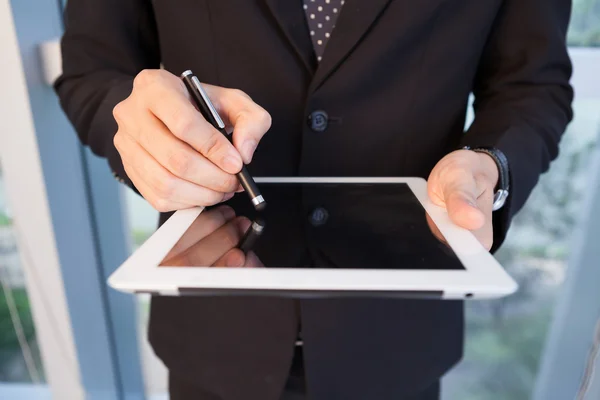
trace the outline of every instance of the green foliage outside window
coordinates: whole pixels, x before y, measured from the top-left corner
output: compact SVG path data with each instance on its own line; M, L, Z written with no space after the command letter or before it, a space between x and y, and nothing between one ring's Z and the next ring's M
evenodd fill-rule
M20 346L12 321L7 302L6 293L0 288L0 381L29 381L30 378L25 369ZM24 335L33 351L34 356L38 371L42 371L41 362L35 341L35 330L27 294L24 288L14 288L11 291L22 326Z
M10 315L5 293L0 288L0 349L18 349L19 346ZM35 333L33 322L31 317L29 301L25 289L13 289L12 293L23 327L24 333L27 339L31 339L34 337Z
M0 226L10 226L11 224L11 220L6 214L1 211L0 212Z
M600 47L600 0L573 0L573 9L571 17L570 27L568 37L568 42L569 46L596 47Z

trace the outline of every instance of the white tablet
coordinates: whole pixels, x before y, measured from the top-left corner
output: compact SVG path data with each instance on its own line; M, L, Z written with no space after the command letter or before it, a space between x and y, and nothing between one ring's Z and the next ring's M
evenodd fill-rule
M224 206L178 210L135 252L109 278L110 286L124 292L164 295L264 295L297 297L362 296L416 297L446 299L479 299L506 296L517 290L517 284L470 232L451 223L444 209L433 204L428 198L425 179L417 178L256 178L257 183L268 205L263 213L257 215L245 193L239 193Z

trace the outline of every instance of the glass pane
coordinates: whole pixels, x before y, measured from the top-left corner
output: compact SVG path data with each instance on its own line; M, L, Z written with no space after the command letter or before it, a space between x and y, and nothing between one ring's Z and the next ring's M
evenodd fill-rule
M45 379L27 292L17 241L17 237L6 196L2 175L2 170L0 165L0 310L0 382L17 383L43 383ZM0 389L0 398L4 391Z
M501 300L471 302L467 304L466 346L463 360L444 380L444 400L527 400L531 398L555 303L565 277L571 239L576 235L590 159L600 134L600 93L594 98L577 99L574 104L575 119L568 129L560 146L560 157L553 163L549 172L542 177L523 210L516 217L505 243L495 256L500 262L519 283L520 289L517 294Z
M573 6L569 32L568 35L568 41L570 46L579 46L596 47L600 46L600 0L573 0Z
M157 228L159 214L143 198L128 188L124 188L126 194L127 214L130 238L132 247L131 252L135 251L138 247L146 241Z
M163 364L155 355L147 339L147 329L149 313L150 299L148 295L138 295L136 298L138 306L138 330L143 372L146 389L146 393L151 396L167 393L167 371ZM131 247L130 252L135 251L157 228L159 214L141 197L128 188L124 188L126 194L127 214Z

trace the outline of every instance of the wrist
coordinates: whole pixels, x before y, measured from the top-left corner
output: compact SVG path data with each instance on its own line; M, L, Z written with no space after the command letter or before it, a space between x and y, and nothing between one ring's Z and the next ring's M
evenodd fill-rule
M503 152L496 148L492 147L475 147L465 146L464 149L476 152L480 157L484 170L484 174L487 173L494 185L494 201L493 210L495 211L503 207L509 195L510 176L508 161ZM494 169L489 162L490 159L495 165Z
M476 155L478 156L481 167L483 174L486 178L486 180L490 182L491 188L493 190L497 188L499 179L499 170L497 165L495 161L492 156L487 153L477 152Z

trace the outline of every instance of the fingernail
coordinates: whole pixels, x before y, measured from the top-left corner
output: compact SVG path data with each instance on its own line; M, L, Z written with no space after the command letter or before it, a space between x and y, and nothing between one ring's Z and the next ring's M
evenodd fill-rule
M241 161L238 157L231 155L229 155L224 158L223 163L223 168L224 168L226 172L233 174L238 172L242 169Z
M249 139L244 142L242 146L242 152L244 159L245 163L248 164L251 162L254 152L257 146L257 142L255 140Z
M227 193L224 197L222 201L226 201L231 199L234 195L236 193Z

